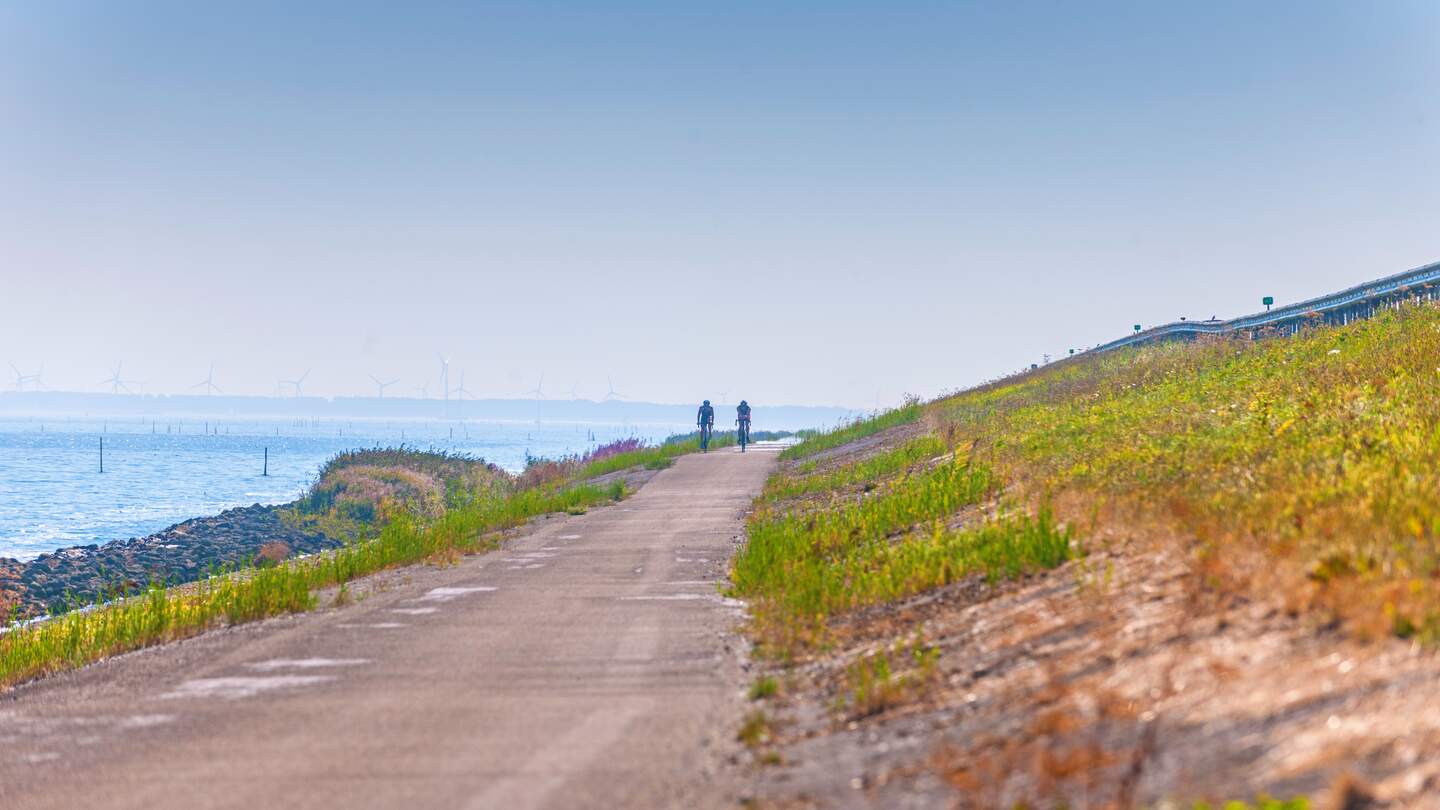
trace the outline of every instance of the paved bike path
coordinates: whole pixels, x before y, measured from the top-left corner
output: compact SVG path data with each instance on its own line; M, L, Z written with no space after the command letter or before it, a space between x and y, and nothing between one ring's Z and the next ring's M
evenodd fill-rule
M580 516L554 519L499 551L444 568L419 566L383 577L384 589L349 607L260 623L126 656L22 688L0 699L0 808L360 808L728 807L735 798L713 775L740 711L739 641L731 634L740 611L715 589L742 529L742 515L774 464L774 447L741 454L731 449L682 458L625 502Z

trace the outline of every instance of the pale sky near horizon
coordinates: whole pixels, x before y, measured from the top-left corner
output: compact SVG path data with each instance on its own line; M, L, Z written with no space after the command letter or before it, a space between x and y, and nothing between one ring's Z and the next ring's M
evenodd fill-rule
M0 4L0 363L43 369L49 387L95 391L117 361L148 392L185 392L212 364L225 393L266 393L310 367L307 394L370 393L369 373L438 392L436 353L448 353L475 396L520 396L543 371L550 396L603 397L608 376L630 398L682 402L727 391L731 401L868 406L959 387L1127 332L1131 324L1254 312L1263 294L1288 302L1440 260L1440 2L974 3L586 3L170 2L38 0Z

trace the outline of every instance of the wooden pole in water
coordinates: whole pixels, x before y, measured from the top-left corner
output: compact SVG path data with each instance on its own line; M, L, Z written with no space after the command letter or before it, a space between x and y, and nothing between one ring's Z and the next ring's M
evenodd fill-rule
M103 474L104 470L103 462L104 452L104 438L102 434L100 438L99 453L99 472Z
M268 477L268 446L264 448L264 459L262 472L262 476Z

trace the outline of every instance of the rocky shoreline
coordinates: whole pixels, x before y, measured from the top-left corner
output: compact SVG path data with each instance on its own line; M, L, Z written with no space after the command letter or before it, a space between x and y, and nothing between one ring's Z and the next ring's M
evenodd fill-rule
M266 543L283 543L291 554L310 553L344 545L342 541L287 525L280 514L292 505L263 506L258 504L230 509L213 516L190 519L145 537L63 549L26 561L0 557L0 602L7 612L17 608L21 616L41 615L72 602L87 603L118 588L138 589L154 581L176 584L197 580L216 566L250 564Z

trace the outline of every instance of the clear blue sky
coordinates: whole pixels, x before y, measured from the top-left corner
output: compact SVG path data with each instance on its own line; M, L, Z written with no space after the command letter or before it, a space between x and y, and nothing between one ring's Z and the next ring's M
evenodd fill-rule
M1284 302L1440 259L1440 2L975 3L230 3L33 0L0 6L0 361L44 369L51 387L93 390L117 360L149 391L182 391L212 363L226 393L262 392L312 366L307 394L365 393L370 373L436 388L436 352L448 352L476 395L518 395L543 371L551 394L604 395L606 374L630 397L681 402L726 390L752 401L868 405L960 386L1126 332L1131 324L1252 312L1266 293Z

